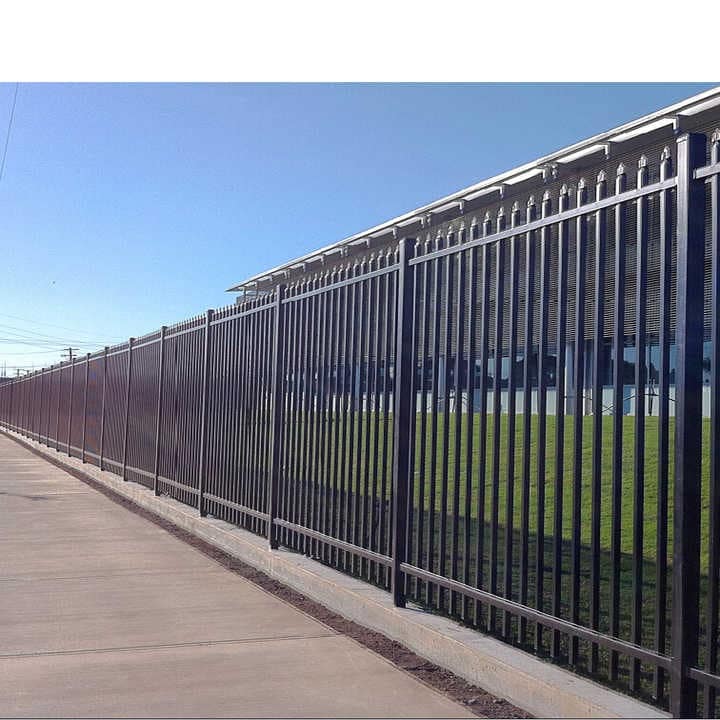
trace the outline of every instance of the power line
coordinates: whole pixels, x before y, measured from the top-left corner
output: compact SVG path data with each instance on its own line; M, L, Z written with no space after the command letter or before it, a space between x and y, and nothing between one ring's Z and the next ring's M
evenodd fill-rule
M2 159L0 166L0 182L2 181L6 160L9 143L14 116L18 92L19 86L19 82L16 82L12 106L7 130Z
M30 350L23 352L10 352L0 351L0 354L4 356L30 356L52 354L56 354L62 352L65 348L61 347L57 347L57 348L45 350Z
M0 313L0 317L4 317L22 321L34 325L41 325L58 329L62 329L82 335L90 335L95 334L90 332L69 327L50 323L4 313ZM118 336L111 336L121 341L125 339ZM35 332L30 330L29 330L26 332Z

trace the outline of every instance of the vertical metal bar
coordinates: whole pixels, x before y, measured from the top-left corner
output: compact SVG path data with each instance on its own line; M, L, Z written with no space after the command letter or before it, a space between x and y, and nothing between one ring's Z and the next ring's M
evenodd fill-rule
M593 404L591 494L590 589L590 627L594 630L599 630L600 608L600 553L602 469L603 437L603 378L604 312L607 212L604 208L595 212L594 298L595 310L593 324L593 346L592 373L593 377L592 400ZM595 197L598 201L604 199L606 192L606 176L602 170L597 177ZM591 649L589 668L592 673L597 672L599 656L599 646L593 642Z
M342 349L341 338L345 336L342 328L343 314L343 287L332 290L332 297L334 301L334 311L332 363L331 371L332 375L332 460L329 472L332 480L330 491L328 534L332 537L338 537L338 510L340 506L339 493L341 489L340 480L340 447L342 412L342 399L343 385L340 378L341 366L341 353ZM329 548L329 560L334 567L337 563L338 552L333 548ZM342 280L342 270L337 273L333 272L330 279L332 285Z
M416 347L419 330L419 299L416 291L420 268L416 266L411 269L412 274L413 290L411 315L412 319L411 335L412 339L412 370L410 382L411 399L410 404L410 425L408 431L410 433L408 453L409 458L408 483L407 520L406 546L404 556L411 563L413 542L415 538L415 499L416 495L415 482L416 449L417 445L417 414L418 410L417 401L418 384ZM420 584L417 579L406 577L405 582L407 588L406 592L412 592L413 598L417 598ZM413 257L420 252L420 245L416 238L412 251Z
M304 425L303 412L304 377L303 370L303 361L307 339L304 320L307 305L305 300L293 302L294 314L294 325L295 337L293 378L294 382L294 393L293 444L291 449L292 475L292 483L290 507L291 511L291 520L299 524L299 490L302 467L301 461L302 453L302 433ZM307 282L302 281L295 289L295 294L302 294L307 288ZM294 549L300 550L300 541L297 535L292 535Z
M360 545L360 508L362 501L362 474L363 452L363 395L362 388L363 366L363 349L367 335L367 282L362 280L359 284L359 300L360 310L359 315L360 325L356 348L357 354L357 381L353 381L357 388L357 425L355 475L353 506L353 525L352 544L356 546ZM366 264L363 259L359 265L361 277L366 274ZM353 556L352 569L356 573L359 558Z
M37 414L38 418L37 423L37 442L42 443L44 400L47 394L45 387L45 368L43 367L40 372L39 381L35 384L39 386L36 390L36 396Z
M420 347L420 453L418 465L418 491L417 524L417 535L415 547L415 564L419 567L423 566L423 553L425 542L425 480L427 461L427 403L428 399L427 386L427 362L430 340L430 262L424 261L421 266L422 270L422 337ZM430 239L426 238L422 246L422 251L425 255L430 249ZM383 395L387 392L384 382ZM386 324L390 322L386 312ZM384 353L387 354L387 341Z
M86 354L85 369L84 397L83 410L82 442L81 460L84 464L86 461L85 453L86 451L86 437L87 415L88 382L89 372L90 353Z
M30 403L30 437L37 441L39 438L39 411L38 396L42 381L42 368L33 375L31 382Z
M67 442L67 452L69 458L71 455L72 426L73 414L74 379L75 371L75 357L71 358L70 377L70 384L68 404Z
M532 389L533 376L532 371L535 296L535 283L536 233L532 231L526 234L525 259L525 305L524 328L523 373L523 449L521 523L519 602L525 606L528 601L529 533L530 500L531 484ZM535 199L532 195L527 202L526 219L527 224L534 222L536 215ZM527 620L522 616L519 621L518 638L520 644L526 644Z
M505 302L504 297L505 253L505 241L501 240L495 243L495 293L493 377L493 437L491 495L491 525L490 570L490 593L497 594L498 588L498 547L499 501L501 456L501 444L502 430L501 419L502 405L501 401L503 342L503 326ZM504 208L500 207L497 218L497 233L502 232L505 228L506 222ZM491 632L495 630L496 608L491 605L489 627Z
M304 442L302 459L303 469L302 475L301 518L301 523L304 528L310 528L310 506L312 502L311 491L313 480L313 449L316 442L315 429L315 407L316 399L315 364L317 353L316 311L318 296L314 295L305 300L306 311L306 330L308 334L309 341L306 347L305 364L305 409L303 418L304 436ZM303 551L310 556L312 550L312 539L306 536L301 537ZM317 275L309 283L310 290L317 290ZM358 492L356 496L356 508L359 501L359 465L360 453L358 448ZM353 530L357 534L357 522Z
M452 290L454 282L454 264L452 256L448 256L445 261L444 324L445 334L442 355L444 360L442 388L443 392L443 407L441 473L440 525L438 574L445 577L447 557L447 513L449 474L448 470L450 449L449 435L451 415L449 409L450 397L451 329ZM445 589L441 585L438 589L438 608L444 608ZM450 233L445 240L446 246L450 246L451 240Z
M35 371L31 374L28 374L25 379L26 386L25 393L25 406L24 411L25 419L26 437L32 437L35 433L36 425L37 403L36 401L38 380L40 371Z
M37 394L38 415L37 432L37 441L42 444L43 430L43 418L44 400L47 394L45 387L45 368L42 368L40 374L40 382L35 384L39 384L39 391Z
M614 271L615 279L614 301L615 305L613 332L613 412L611 540L610 609L610 634L617 637L619 633L620 622L621 531L623 455L624 358L625 278L626 208L622 202L615 205ZM617 170L615 193L619 195L626 190L626 177L624 164L620 164ZM616 682L618 675L618 652L611 649L609 663L609 677L612 682Z
M60 364L57 369L57 400L56 413L55 436L55 447L56 451L59 451L59 440L60 418L60 408L63 385L63 374L64 370Z
M394 396L393 441L393 528L392 551L392 587L394 604L398 607L405 607L405 588L401 564L406 561L407 513L409 475L412 465L409 453L409 424L415 420L411 416L411 403L410 390L412 386L413 360L412 314L414 293L412 268L408 265L415 242L407 237L399 241L397 322Z
M675 717L695 717L697 713L697 682L688 676L688 668L696 666L698 661L701 497L703 300L704 234L704 183L693 178L693 171L705 163L705 135L687 133L677 139L678 174L677 193L677 245L676 414L673 559L672 649L670 710Z
M271 334L267 309L257 313L258 321L258 335L256 352L259 359L260 373L258 384L257 411L256 415L257 435L256 467L254 472L253 493L252 499L254 508L260 511L266 511L264 500L268 479L266 475L267 468L268 448L267 441L270 428L268 424L269 419L267 406L268 400L271 395L271 368L268 362L272 360L272 354L267 345ZM256 531L259 535L263 530L266 536L267 532L262 521L256 517ZM267 298L260 298L260 307L266 306Z
M200 441L198 491L198 508L200 516L205 516L206 512L204 497L207 469L207 432L209 405L208 398L209 368L211 345L210 337L213 314L213 309L206 310L204 329L202 384L201 418Z
M38 373L33 377L32 390L32 431L31 436L36 442L41 443L42 423L42 415L44 392L44 373L45 367L35 372Z
M31 406L31 437L39 442L40 405L38 401L38 397L42 388L42 367L34 376L32 381Z
M635 322L635 429L633 521L633 603L631 619L631 641L638 645L642 645L643 565L643 544L645 460L645 394L646 374L645 369L646 333L648 215L648 197L642 197L637 200L636 229L636 269ZM639 690L641 665L639 659L632 659L631 664L630 686L633 691ZM637 188L646 186L648 177L647 159L643 155L638 163Z
M343 340L342 381L343 392L341 458L340 501L338 525L338 533L343 540L348 541L349 524L348 520L351 509L350 500L352 476L352 443L354 426L352 419L354 408L354 376L353 369L355 326L355 296L356 288L354 284L344 286L344 294L345 316ZM347 280L355 275L355 267L349 264L346 273ZM343 552L342 566L344 570L348 569L348 554Z
M467 314L467 324L466 335L468 347L465 372L465 390L467 398L466 440L465 455L465 492L464 515L463 559L463 582L469 586L471 574L471 541L473 484L474 436L475 405L474 404L476 365L475 335L477 304L477 266L478 250L476 246L468 251L468 271L469 292ZM464 598L462 616L464 620L469 622L469 598ZM471 239L475 239L478 225L472 224L471 229Z
M718 456L720 452L720 314L717 310L720 306L720 188L718 175L713 175L710 179L712 267L711 274L712 313L711 318L711 357L710 462L708 528L709 543L708 552L708 598L706 612L705 671L717 675L718 636L719 576L720 550L720 462ZM717 692L715 688L706 683L704 688L703 703L705 717L710 717L714 714ZM710 160L712 164L720 162L720 130L716 129L711 137L711 155Z
M540 270L539 313L540 325L539 329L538 372L538 423L537 446L537 498L536 515L537 537L536 547L535 608L544 611L545 549L545 496L546 472L547 408L547 387L548 365L547 351L548 333L548 312L550 284L549 274L550 266L550 230L547 225L540 229ZM540 623L535 624L535 652L539 653L542 649L543 629ZM550 193L545 191L541 208L541 217L546 218L550 212Z
M179 389L180 378L181 346L182 336L177 335L171 338L173 357L173 402L172 425L172 463L168 463L168 470L172 467L171 473L168 472L168 479L177 480L177 463L178 443L180 421L179 414L180 410L179 405L179 398L180 394ZM173 492L171 485L170 492Z
M271 420L269 404L272 398L272 371L273 349L267 347L272 338L272 331L274 324L267 309L268 303L268 298L261 298L260 303L265 309L258 313L259 329L259 334L257 346L257 353L260 360L260 377L258 385L258 410L257 417L258 435L257 466L255 473L253 496L254 508L262 512L267 512L266 495L268 480L268 470L270 446L268 442L271 428ZM267 534L267 530L263 521L256 518L256 532Z
M305 486L307 475L306 453L308 442L309 408L309 399L311 391L308 366L310 361L311 351L311 344L314 339L310 330L312 297L306 297L298 303L298 319L300 338L300 345L298 375L298 397L299 425L298 442L295 452L297 456L296 463L297 469L295 490L295 520L299 525L304 526ZM306 547L306 536L299 534L297 550L304 552ZM313 289L312 280L307 280L300 287L300 294Z
M670 315L671 311L673 254L672 239L672 205L669 189L659 192L660 228L660 280L659 307L660 311L658 389L659 401L658 416L658 469L656 554L654 646L657 652L664 653L666 648L667 620L668 532L668 493L670 434L669 426L670 384L670 342L671 336ZM654 697L659 700L664 696L665 670L656 666L654 674ZM672 171L670 149L666 146L661 154L660 179L666 180Z
M452 522L451 565L451 579L458 579L459 544L460 492L461 487L462 431L462 402L463 388L462 384L466 302L465 294L466 282L465 272L466 260L466 252L459 251L456 258L457 264L456 273L456 313L454 375L454 396L455 400L454 415L455 422L454 433L454 466ZM450 597L450 612L454 615L457 611L457 593L451 592ZM459 232L458 242L462 243L465 238L465 231L463 227ZM413 411L413 423L415 418ZM469 518L465 518L466 524ZM465 557L464 563L468 562Z
M52 393L53 383L54 367L52 364L46 373L47 378L46 383L46 387L44 395L47 399L46 404L46 409L45 432L44 436L45 440L45 444L49 447L50 445L50 431L51 409Z
M28 405L28 391L29 381L24 377L20 382L19 388L20 390L20 403L18 423L19 426L23 435L27 435L28 419L27 409Z
M34 402L35 390L35 374L27 376L26 385L25 413L26 437L31 437L34 427L35 406Z
M47 410L46 433L46 444L48 448L50 448L51 442L51 425L53 413L52 401L53 399L53 393L57 384L56 373L56 369L54 365L51 365L49 371L49 376L48 380L49 386L47 393Z
M128 352L127 371L125 401L125 413L123 439L122 479L127 480L126 474L129 427L132 372L132 365L133 355L132 350L134 342L134 338L129 338L128 343Z
M159 467L163 417L163 391L165 360L165 341L167 328L163 325L160 330L159 351L159 363L158 378L157 401L156 436L154 460L153 483L153 490L155 495L159 496Z
M259 434L260 429L258 421L259 401L259 391L262 385L261 370L261 362L259 358L260 326L261 316L256 311L249 318L251 330L249 346L249 371L251 380L250 391L248 395L249 445L249 451L247 456L246 473L244 488L243 504L249 507L254 507L254 488L257 482ZM252 532L257 532L257 518L250 516L247 521ZM259 305L259 298L253 302L253 308L257 309Z
M237 424L236 429L238 446L237 455L238 460L237 469L233 483L233 501L245 504L245 488L249 474L248 469L248 459L250 434L248 431L250 398L253 382L251 377L253 356L251 347L252 315L247 315L240 320L239 331L239 344L237 350L237 362L239 381L237 400L237 410L234 414ZM247 514L241 513L235 517L241 525L247 525ZM248 311L254 307L251 300L247 306Z
M567 327L568 261L567 254L569 221L561 221L558 226L557 247L557 287L556 370L555 375L556 397L554 510L553 541L552 602L552 612L556 617L560 616L561 607L562 577L563 519L565 440L565 380L567 341ZM560 631L552 630L551 657L558 657L560 650ZM565 185L561 188L558 207L560 214L568 209L568 189Z
M585 283L587 232L587 217L581 216L576 219L575 256L575 304L573 386L573 448L572 525L571 608L571 621L579 624L580 588L580 565L582 510L583 443L584 399L585 380L584 376L585 362ZM573 665L577 663L578 649L578 637L570 637L569 654L569 662ZM577 207L581 207L587 200L587 193L584 179L580 179L577 190Z
M360 535L360 546L369 547L368 532L369 534L368 518L371 495L370 491L371 441L372 430L370 406L371 392L371 371L372 343L377 321L377 309L374 299L376 283L371 279L365 283L367 287L366 296L366 313L368 320L365 336L365 389L361 396L363 400L361 406L365 416L363 461L362 504ZM375 259L371 256L367 271L372 272L375 268ZM360 560L361 574L365 572L366 561Z
M431 451L430 464L431 472L429 490L428 517L427 569L433 572L435 567L436 486L437 487L438 444L437 440L438 420L439 373L441 314L441 283L443 258L437 258L432 261L433 273L433 336L432 359L431 414L431 432L430 437ZM431 606L433 599L433 587L432 583L426 583L426 603ZM439 238L435 239L435 248L439 249Z
M273 450L273 435L274 363L282 360L282 356L276 358L274 342L275 318L274 310L275 302L274 298L268 297L265 301L265 308L263 312L264 324L264 335L263 346L266 357L265 372L263 432L264 436L263 449L263 468L259 491L260 495L260 509L269 514L270 499L269 495ZM267 521L263 525L265 535L268 536ZM223 406L224 398L220 397L218 401L219 405ZM213 355L218 356L219 352L216 348ZM220 365L218 360L218 376L220 373ZM219 432L217 442L222 441Z
M321 510L318 527L320 532L329 536L329 520L332 476L331 467L333 452L334 410L334 395L332 385L333 380L332 371L334 358L333 341L336 336L335 324L336 320L336 313L335 302L336 294L333 288L335 280L335 271L325 274L325 281L326 295L324 305L323 333L324 351L322 368L323 384L323 443L321 473L322 478L321 487ZM325 544L322 548L321 559L327 563L330 557L330 547ZM373 473L373 478L377 479L376 466ZM377 459L377 451L373 457Z
M368 547L377 552L380 545L380 538L377 532L379 517L383 514L381 509L384 498L378 501L378 492L380 449L380 382L382 322L382 278L377 278L373 281L374 287L375 327L373 349L374 364L373 369L373 391L372 398L373 420L372 435L373 439L372 470L371 511L369 520L370 526L370 538ZM384 253L379 253L377 266L379 270L384 267ZM379 565L375 565L375 581L379 583Z
M103 470L104 445L105 433L105 421L106 399L107 378L108 346L105 346L103 360L103 381L102 390L101 413L100 439L99 450L99 469Z
M510 246L508 354L508 411L506 451L507 455L506 468L506 479L504 545L504 597L512 600L513 574L515 478L516 388L515 367L517 352L518 299L519 249L520 238L516 235L509 239ZM506 611L503 615L502 624L502 633L505 640L510 638L512 614ZM519 204L515 202L511 211L511 228L517 228L519 221Z
M50 448L50 436L52 409L51 407L53 390L55 369L53 365L51 365L48 371L48 387L46 391L47 401L46 423L45 428L45 435L46 445Z
M480 401L479 414L479 441L477 511L477 524L475 582L475 588L483 589L484 578L486 481L487 477L487 384L489 332L489 312L491 271L490 264L490 247L487 243L482 246L482 286L481 305L479 321L480 325L480 362L479 397ZM482 624L481 612L483 604L476 599L474 621L479 628ZM488 211L483 222L483 237L487 237L491 230L491 219Z
M218 459L217 480L218 484L217 495L226 500L231 498L230 477L234 477L234 437L229 433L230 419L228 410L237 385L237 377L229 361L232 354L233 340L238 322L237 313L241 311L237 306L231 314L233 318L217 327L216 332L216 342L213 352L214 359L217 367L216 378L217 426L215 444ZM224 520L232 519L232 509L220 506L219 510Z
M383 415L381 467L381 486L382 508L379 526L379 533L381 541L381 553L384 549L389 556L391 552L390 524L391 526L390 505L387 498L388 490L388 472L390 439L389 435L390 413L390 400L391 388L389 375L390 359L394 338L395 319L394 315L397 298L396 272L384 274L384 295L383 370ZM396 263L394 250L389 250L386 254L385 266ZM387 571L383 570L385 584L389 589L391 580Z
M45 380L46 368L42 368L39 383L35 384L39 386L37 392L38 417L37 432L37 442L42 443L43 420L44 402L47 392L45 388Z
M267 526L268 542L271 549L278 549L278 539L275 523L278 511L278 495L281 479L282 435L283 423L284 375L283 359L284 347L284 314L282 301L285 289L285 285L281 284L275 288L273 369L272 384L273 401L272 408L272 447L268 494L268 519Z

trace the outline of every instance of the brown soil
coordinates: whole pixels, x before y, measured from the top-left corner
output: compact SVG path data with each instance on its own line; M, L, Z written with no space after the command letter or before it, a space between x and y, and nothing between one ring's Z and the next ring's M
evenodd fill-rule
M121 506L161 527L174 536L199 550L233 572L252 582L267 592L281 599L338 632L351 638L391 662L396 666L456 702L465 706L477 716L493 718L531 718L532 716L503 699L499 698L419 656L401 644L376 631L371 630L345 618L294 590L273 579L269 576L134 503L97 482L84 473L38 451L33 446L11 435L7 435L35 454L55 465L87 484Z

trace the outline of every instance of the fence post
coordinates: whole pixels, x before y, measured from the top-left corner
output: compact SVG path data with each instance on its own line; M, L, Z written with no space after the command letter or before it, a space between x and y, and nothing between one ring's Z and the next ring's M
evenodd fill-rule
M45 428L46 445L50 449L50 440L51 442L50 430L52 414L52 409L51 405L54 376L54 367L51 363L49 370L48 388L46 389L47 401L47 418Z
M273 403L272 445L271 465L269 475L267 535L270 549L277 549L278 545L277 533L274 522L277 516L279 485L281 477L281 466L282 416L284 393L283 383L284 373L283 361L284 345L284 319L282 301L285 286L281 284L276 287L274 330L274 350L272 383Z
M9 384L8 393L9 395L7 407L7 412L6 419L5 423L6 429L10 430L10 425L16 425L13 421L14 417L13 412L15 389L16 382L12 380Z
M74 385L75 363L75 358L71 357L70 380L70 386L68 400L68 413L67 436L67 452L69 458L71 455L72 421L73 417L73 405Z
M84 464L86 461L85 453L86 447L86 436L87 414L88 381L89 369L90 353L87 353L86 357L85 370L84 397L83 417L82 438L82 442L81 459Z
M63 380L63 372L62 363L58 365L57 374L57 383L58 387L57 392L56 422L55 447L57 453L59 450L59 431L60 409Z
M402 238L399 243L395 361L395 379L393 391L393 502L392 567L392 590L395 607L404 607L406 602L404 576L400 566L406 561L408 492L411 468L410 447L410 435L414 421L411 416L414 360L412 331L413 325L413 304L414 294L413 271L409 265L411 254L411 238Z
M34 401L37 418L37 422L35 428L36 439L38 443L41 443L42 424L42 415L44 391L44 372L45 368L44 367L40 369L39 379L36 378L35 387L35 397Z
M125 418L124 426L123 441L122 476L122 480L126 480L127 455L128 439L129 411L132 373L132 351L134 340L131 336L128 341L128 357L127 370L126 393Z
M47 391L45 389L45 368L43 367L40 372L39 393L36 389L36 403L38 406L37 440L38 444L42 444L43 416L43 407L44 403L43 401Z
M210 353L210 336L211 324L214 310L210 309L206 313L204 335L202 390L200 452L200 462L198 488L198 508L200 516L204 517L206 513L204 497L207 467L207 447L208 402L209 369Z
M705 164L705 136L688 132L677 139L677 258L676 405L674 510L672 627L672 651L670 709L674 717L697 717L697 682L688 676L688 669L698 664L700 554L700 510L702 430L702 360L703 340L704 208L705 196L703 180L694 180L693 171Z
M156 439L154 463L154 471L153 488L155 496L159 495L159 485L158 481L159 475L159 465L162 413L162 394L164 375L164 354L165 350L166 326L162 325L160 333L160 346L159 350L160 356L159 360L158 383L157 408L156 435Z
M103 365L103 381L102 394L101 417L100 433L99 454L99 469L103 470L104 445L105 429L106 387L107 389L107 372L108 346L105 346L104 350Z

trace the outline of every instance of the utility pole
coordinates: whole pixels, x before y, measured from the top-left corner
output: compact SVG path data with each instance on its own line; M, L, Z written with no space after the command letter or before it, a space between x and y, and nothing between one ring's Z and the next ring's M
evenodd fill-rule
M66 351L62 353L62 358L67 360L72 363L75 356L74 353L79 351L79 348L68 347Z

